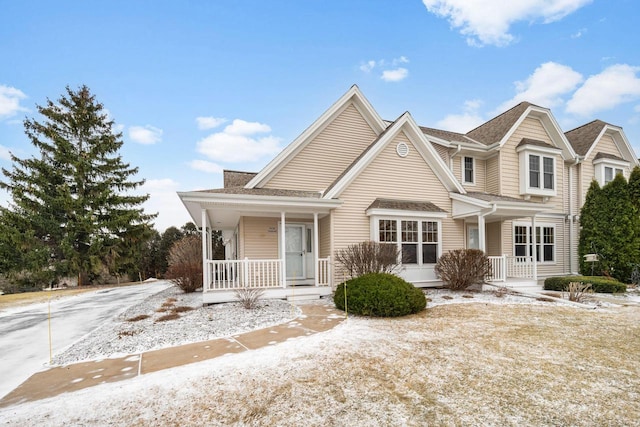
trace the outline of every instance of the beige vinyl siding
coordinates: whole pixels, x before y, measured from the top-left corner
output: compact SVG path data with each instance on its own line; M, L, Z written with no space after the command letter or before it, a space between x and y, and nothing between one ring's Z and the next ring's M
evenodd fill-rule
M332 216L328 215L324 217L319 219L319 257L323 258L331 256L331 217Z
M439 156L440 156L447 166L450 164L450 160L449 149L439 144L434 143L430 144L434 147Z
M495 222L491 223L487 223L485 227L486 231L486 252L488 256L498 256L502 255L502 246L501 241L502 231L501 222Z
M339 197L345 203L334 212L334 252L342 249L351 244L370 239L370 219L364 212L376 198L384 198L423 201L429 201L451 214L451 202L448 191L442 184L406 136L402 133L391 142L382 151ZM457 248L462 248L464 244L464 228L463 221L456 222L450 218L442 219L442 229L441 236L443 252ZM404 158L398 157L395 148L400 141L407 143L410 148L408 156Z
M520 168L526 165L520 165L519 155L516 151L517 146L523 138L529 138L543 141L551 145L554 145L539 119L526 118L514 132L500 152L500 171L502 195L520 198ZM549 198L547 204L554 206L555 210L561 212L563 211L564 180L564 162L559 154L555 158L556 196ZM531 201L541 201L541 198L536 197L532 197Z
M566 251L567 246L565 246L566 238L565 222L563 218L541 217L536 217L536 227L550 224L555 226L555 261L546 263L537 263L537 270L538 278L543 278L556 275L562 275L568 273L568 264L567 266L568 255ZM531 222L531 218L522 218L515 220L504 221L502 229L504 238L503 252L512 257L514 253L513 231L514 223L530 226Z
M486 192L492 194L500 194L501 189L500 186L500 178L501 174L500 169L500 152L496 155L486 160L486 182L485 186L486 188Z
M378 137L363 117L352 103L345 109L296 155L273 177L263 186L267 188L290 189L313 191L324 191L362 152L367 147Z
M279 218L243 217L241 221L242 224L244 249L243 249L241 259L247 258L252 259L279 259L278 246L278 228Z
M582 198L580 202L580 208L584 202L587 192L592 180L595 179L595 169L593 162L594 157L600 152L617 156L623 158L622 154L618 149L610 135L603 135L589 155L581 164L582 192ZM624 174L628 177L630 172L627 167Z
M459 154L453 158L453 169L454 175L466 190L484 192L486 191L486 161L470 155ZM473 184L468 184L464 182L464 173L462 168L464 157L474 157L474 178L475 180Z

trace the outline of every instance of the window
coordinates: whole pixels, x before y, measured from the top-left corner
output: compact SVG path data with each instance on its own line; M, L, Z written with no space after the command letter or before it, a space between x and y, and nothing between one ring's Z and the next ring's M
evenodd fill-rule
M474 182L474 158L472 157L464 157L464 183L471 184L475 183Z
M544 177L543 184L545 189L554 189L554 163L553 159L548 157L543 157L543 165Z
M519 186L521 195L532 196L552 197L557 195L556 170L556 162L561 150L550 147L540 147L529 145L518 147L519 157Z
M546 190L554 190L554 158L548 157L543 157L536 155L529 155L529 187L536 188L540 188L541 181L540 178L541 173L540 164L542 158L543 169L542 172L543 176L542 183L542 187Z
M380 219L378 222L378 228L379 242L384 243L394 244L399 247L401 254L401 260L402 264L436 264L439 253L439 221L433 221L406 220L394 219ZM398 228L400 231L399 235L397 232Z
M422 221L422 260L423 264L434 264L437 262L438 236L438 223L434 221Z
M605 185L610 182L613 181L615 175L616 175L620 174L624 176L624 172L623 169L605 166L604 169L604 183ZM615 174L614 176L614 172L615 170Z
M514 253L515 257L533 256L535 251L535 257L537 262L554 262L555 248L555 226L536 226L536 244L534 251L533 237L531 233L531 226L516 225L514 228Z
M538 188L540 187L539 183L540 177L540 163L539 165L540 158L539 156L529 155L529 187Z
M402 260L403 264L418 264L418 221L401 221L401 228L402 246L401 244Z

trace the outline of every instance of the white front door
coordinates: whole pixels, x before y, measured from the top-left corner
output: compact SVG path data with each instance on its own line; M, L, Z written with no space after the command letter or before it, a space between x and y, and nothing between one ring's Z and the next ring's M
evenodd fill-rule
M306 277L305 264L305 247L306 227L303 225L286 225L285 230L285 245L286 267L286 277L288 280L293 279L302 279Z
M470 225L468 226L467 227L467 248L470 249L479 249L479 230L477 225Z

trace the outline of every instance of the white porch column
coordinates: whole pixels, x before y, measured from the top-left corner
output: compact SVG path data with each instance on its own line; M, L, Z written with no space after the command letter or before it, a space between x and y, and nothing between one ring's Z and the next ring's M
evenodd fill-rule
M535 214L531 218L531 237L533 240L532 244L533 248L533 252L532 256L533 262L532 271L534 280L537 280L537 258L538 248L536 228Z
M201 226L202 240L202 254L203 276L203 292L205 292L210 283L209 278L209 271L207 261L207 247L208 249L207 240L207 214L206 209L201 209L201 220L202 228Z
M318 213L313 214L314 218L313 239L314 263L314 280L315 286L319 286L319 276L320 272L318 258L319 260L319 246L318 237L319 233L318 228Z
M486 253L486 241L485 224L485 220L484 216L481 214L477 216L478 220L478 231L479 249Z
M283 210L281 213L281 218L280 241L281 242L280 249L280 255L282 272L281 273L281 284L284 289L286 286L286 249L285 247L286 241L285 226L286 228L285 219L285 213Z

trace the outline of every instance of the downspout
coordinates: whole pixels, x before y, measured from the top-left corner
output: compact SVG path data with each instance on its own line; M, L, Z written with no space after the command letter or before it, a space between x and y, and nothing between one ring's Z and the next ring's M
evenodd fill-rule
M575 273L571 270L573 270L573 265L574 255L573 251L574 241L574 220L575 216L573 213L574 208L573 193L573 169L577 166L580 161L579 156L569 168L569 205L568 203L569 211L569 270L568 268L570 274Z

